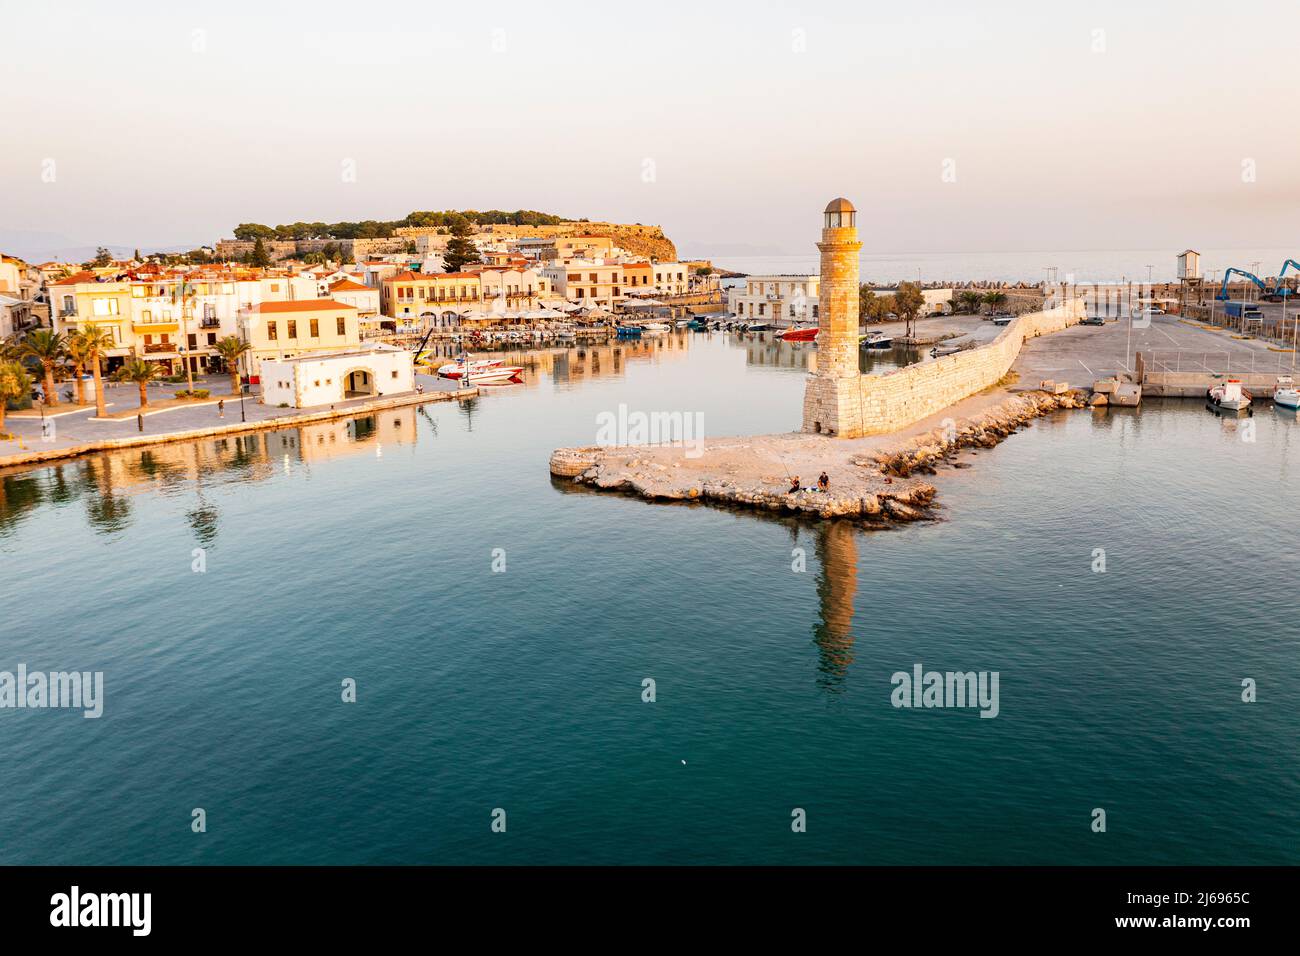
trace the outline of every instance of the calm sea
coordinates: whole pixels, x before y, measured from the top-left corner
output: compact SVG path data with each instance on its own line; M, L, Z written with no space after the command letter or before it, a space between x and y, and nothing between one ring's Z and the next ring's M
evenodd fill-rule
M1192 401L1049 417L939 478L943 520L883 532L576 491L546 473L553 447L592 442L601 411L703 411L710 436L791 429L798 424L802 362L789 346L683 332L652 343L551 352L531 359L527 384L470 402L396 411L344 423L103 455L0 478L0 669L104 671L103 718L50 710L0 710L0 863L920 863L1297 863L1300 648L1296 629L1297 519L1291 487L1300 466L1300 423L1263 405L1251 419L1222 420ZM999 716L982 720L974 709L894 709L890 676L918 665L935 670L999 672ZM1094 808L1106 810L1107 833L1091 831ZM794 809L807 812L807 833L791 832ZM1258 702L1241 701L1245 679L1258 682ZM207 832L191 832L194 809L206 811ZM341 701L344 680L356 681L356 703ZM506 811L506 833L490 829L496 808Z
M1176 257L1183 249L1147 250L941 253L860 256L861 280L890 285L901 281L956 282L979 280L1038 283L1054 275L1056 282L1118 283L1122 281L1146 282L1149 275L1154 282L1176 281ZM1205 249L1201 250L1201 273L1210 280L1216 272L1220 282L1225 268L1236 267L1264 277L1277 275L1287 258L1297 258L1295 249ZM813 251L806 255L716 257L713 262L717 267L750 274L816 274L819 270L817 253Z

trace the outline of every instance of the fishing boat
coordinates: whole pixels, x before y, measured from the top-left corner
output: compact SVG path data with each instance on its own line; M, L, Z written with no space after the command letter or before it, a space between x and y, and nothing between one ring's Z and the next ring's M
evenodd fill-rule
M646 322L641 327L642 333L659 334L670 332L671 328L668 324L659 322Z
M749 332L766 331L771 330L772 327L770 323L764 322L753 322L745 324L743 331Z
M1240 410L1249 406L1252 400L1250 393L1242 387L1240 380L1229 379L1224 382L1214 386L1207 390L1207 400L1213 405L1218 408L1230 410Z
M806 342L815 341L817 335L819 331L819 326L809 326L811 327L794 328L788 329L780 333L779 337L784 341L789 342Z
M869 349L887 349L892 347L892 338L880 332L875 333L864 337L861 341L862 346Z
M471 376L478 379L483 372L503 366L503 360L495 359L482 359L468 363ZM462 378L465 374L466 364L463 360L443 365L437 369L437 374L442 377L454 380Z
M708 321L700 317L696 316L691 319L687 327L695 331L703 331L708 330L709 326Z
M624 325L618 325L616 332L618 338L640 338L642 335L642 329L640 326Z
M1296 387L1291 376L1280 376L1277 381L1273 395L1273 400L1276 405L1292 409L1300 409L1300 391Z
M689 319L678 319L675 323L676 328L680 329L684 329L690 326L693 320Z

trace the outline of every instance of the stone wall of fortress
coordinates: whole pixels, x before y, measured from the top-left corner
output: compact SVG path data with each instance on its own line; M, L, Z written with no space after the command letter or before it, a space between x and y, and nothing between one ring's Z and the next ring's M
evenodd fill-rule
M998 382L1011 369L1025 340L1060 330L1079 321L1085 314L1083 300L1074 300L1054 309L1025 314L1012 321L993 341L985 345L879 375L836 378L815 375L810 378L804 401L804 431L818 431L846 438L894 432L938 412Z

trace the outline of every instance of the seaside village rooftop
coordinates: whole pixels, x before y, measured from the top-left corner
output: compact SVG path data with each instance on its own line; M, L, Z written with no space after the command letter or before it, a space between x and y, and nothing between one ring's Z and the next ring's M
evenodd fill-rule
M262 385L264 363L290 363L306 355L354 355L365 346L388 342L409 350L423 341L472 336L471 345L527 334L536 338L579 332L644 303L656 306L722 302L719 279L708 261L679 261L625 248L621 243L675 253L659 227L580 222L549 226L475 225L452 268L447 268L448 246L455 238L446 227L404 227L381 239L225 239L187 256L141 255L119 261L103 255L91 263L28 263L8 255L0 263L0 339L16 339L43 328L67 338L92 327L106 334L100 372L109 378L137 360L155 367L159 379L230 372L229 339L243 343L236 360L243 381ZM295 404L326 392L298 391ZM344 392L362 393L350 378ZM399 378L412 388L410 369Z

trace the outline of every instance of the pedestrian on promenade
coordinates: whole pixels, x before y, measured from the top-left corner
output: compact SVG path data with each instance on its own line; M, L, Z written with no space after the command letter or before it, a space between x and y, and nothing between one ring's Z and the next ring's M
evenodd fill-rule
M224 419L224 399L220 399L218 403L219 418Z

